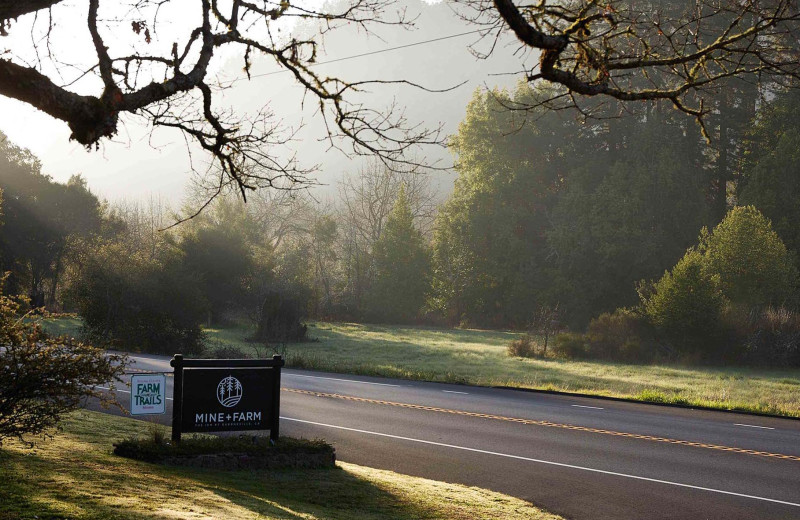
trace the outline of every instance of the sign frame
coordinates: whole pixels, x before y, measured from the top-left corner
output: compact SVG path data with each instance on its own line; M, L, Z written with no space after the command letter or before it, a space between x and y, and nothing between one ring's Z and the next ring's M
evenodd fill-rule
M179 444L183 430L184 382L184 369L222 369L219 375L226 375L224 369L249 369L269 370L271 378L271 401L268 408L269 412L268 417L262 419L264 426L258 429L268 429L270 433L270 439L274 442L279 439L280 395L281 369L286 363L279 354L269 359L184 359L183 354L175 354L169 364L174 368L173 404L172 415L172 441ZM210 429L202 431L215 431ZM226 429L216 431L227 431Z
M130 410L131 415L162 415L166 413L166 374L145 373L143 374L135 374L131 375ZM140 396L137 390L139 384L151 384L157 382L159 386L158 396L161 402L157 405L147 404L149 405L142 405L136 404L136 397ZM151 412L141 411L148 406L157 406L156 410L161 410ZM137 381L142 379L146 381Z

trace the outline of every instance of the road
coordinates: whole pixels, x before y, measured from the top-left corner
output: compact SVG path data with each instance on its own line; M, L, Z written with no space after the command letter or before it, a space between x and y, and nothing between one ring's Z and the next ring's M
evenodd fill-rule
M570 519L800 519L800 421L528 392L291 370L284 370L282 378L281 435L326 439L336 447L338 460L444 481L482 487L516 496ZM139 371L170 371L168 357L136 355L132 369ZM168 400L167 414L160 417L169 425L172 402ZM168 395L172 396L172 379L168 377ZM128 403L123 393L119 401Z

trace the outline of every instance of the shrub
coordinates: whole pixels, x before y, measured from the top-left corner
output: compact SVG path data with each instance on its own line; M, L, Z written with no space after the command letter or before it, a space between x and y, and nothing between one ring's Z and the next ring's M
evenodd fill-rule
M588 355L592 358L633 362L647 362L652 360L657 353L655 343L649 325L644 317L629 309L618 309L612 313L604 313L591 320L586 336L588 351Z
M268 342L299 342L306 340L307 326L301 323L304 314L302 304L286 290L275 289L268 292L262 305L254 340Z
M555 357L566 359L580 359L587 357L587 350L586 341L584 335L575 333L562 333L556 336L552 351Z
M206 304L193 276L183 268L179 254L173 249L166 248L157 259L138 252L130 253L123 244L112 243L102 245L89 252L77 278L69 290L69 295L84 321L88 336L98 341L108 341L115 345L128 350L165 354L177 353L198 354L203 351L205 335L199 326L206 314Z
M706 268L703 256L696 250L690 249L676 265L671 272L666 272L662 278L652 286L650 293L640 290L644 314L660 335L669 343L675 354L705 357L720 344L720 318L724 301L721 290L719 276L710 274Z
M782 367L800 367L800 314L783 308L768 308L761 311L751 313L748 333L744 340L744 347L746 359L749 363Z
M160 463L169 462L179 464L181 459L189 459L206 455L234 455L229 459L220 458L219 462L228 463L229 469L237 469L237 457L247 461L248 457L266 457L273 458L274 462L270 467L298 467L295 457L306 458L308 463L316 460L313 455L325 455L324 459L330 462L329 466L333 466L335 448L323 440L312 440L281 437L273 445L268 437L238 436L221 437L215 436L187 436L176 445L163 439L157 440L152 434L145 438L130 438L114 444L113 454L141 461ZM313 466L306 463L307 468Z
M507 352L508 356L515 357L531 358L537 356L536 345L532 338L528 333L519 338L512 340L507 347Z
M125 368L125 358L117 355L107 355L104 351L65 337L50 337L44 332L39 324L19 315L20 304L0 293L0 361L0 443L5 438L16 438L23 441L26 435L38 435L57 425L63 415L77 408L86 397L97 397L105 405L114 402L104 390L94 388L98 385L106 385L120 378Z

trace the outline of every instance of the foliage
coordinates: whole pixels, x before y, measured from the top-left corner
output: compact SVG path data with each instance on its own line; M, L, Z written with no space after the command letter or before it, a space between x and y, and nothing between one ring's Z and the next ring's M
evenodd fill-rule
M765 105L758 115L744 144L745 151L741 166L741 174L737 189L739 202L743 205L753 205L771 221L775 230L798 261L800 250L800 228L796 225L800 220L800 178L797 174L800 168L800 92L791 90L778 96L774 102Z
M375 280L370 290L368 298L369 306L368 315L374 319L385 322L406 323L413 321L419 316L429 289L429 268L430 258L428 249L421 232L414 227L414 220L405 187L401 186L392 210L388 217L384 228L374 246Z
M709 180L703 170L703 152L696 130L663 107L655 107L641 116L610 122L602 133L589 135L579 140L586 151L580 152L575 164L564 177L564 186L551 215L552 227L547 230L548 244L555 262L554 286L559 299L569 312L568 321L575 329L582 329L592 316L636 303L635 281L656 277L672 266L695 240L698 230L709 221L709 206L706 193Z
M587 355L587 345L584 335L577 333L561 333L556 336L552 349L552 353L556 358L569 359L584 359Z
M197 286L207 304L207 325L219 324L233 317L236 312L251 311L260 304L259 297L263 285L268 285L271 280L272 252L268 245L258 244L256 223L241 201L220 197L209 211L182 228L178 247L182 255L181 267L196 280Z
M255 336L255 340L270 342L297 342L306 340L307 326L300 322L305 317L302 306L290 293L277 289L267 293L262 306Z
M797 289L798 273L784 244L772 228L770 221L753 206L740 206L731 210L726 217L711 233L703 232L700 239L700 248L708 271L719 277L722 292L732 303L750 306L782 305L788 301Z
M654 283L649 294L643 289L640 290L643 310L650 322L669 344L674 352L681 355L705 355L720 342L719 324L724 301L719 274L713 274L708 270L704 255L695 249L690 249L670 272L665 272L661 279Z
M0 293L0 353L0 442L8 438L20 439L45 433L58 424L65 414L79 407L86 397L96 397L106 405L114 401L106 391L94 387L119 381L125 367L125 357L108 353L64 336L52 337L45 333L38 323L21 314L22 307L20 303Z
M745 358L750 364L780 367L800 367L800 314L796 311L789 310L784 308L770 308L750 313L749 319L745 320L746 327L746 336L742 339L744 343Z
M653 334L644 316L632 310L626 309L618 309L612 313L603 313L590 321L586 335L586 339L588 346L588 355L593 359L601 359L631 362L648 362L653 360L658 353Z
M96 196L90 192L85 180L79 176L74 176L65 184L56 182L42 173L40 161L28 150L15 146L0 131L0 187L3 191L3 226L0 231L0 268L9 272L8 289L14 293L26 293L35 307L47 306L52 309L57 306L57 298L70 252L78 238L101 232L102 223L102 207Z
M574 123L553 113L538 112L528 120L518 113L505 110L505 106L549 92L535 92L523 86L513 93L502 91L476 92L467 108L467 114L449 145L456 156L457 177L453 194L441 209L437 218L434 248L434 292L430 304L449 318L452 324L470 323L482 326L524 326L536 307L545 276L542 269L547 255L545 231L548 224L548 212L553 203L566 164L561 159L572 154L575 142L567 137L577 132Z
M204 337L200 325L206 314L207 306L195 276L182 265L180 253L174 246L161 251L156 259L141 252L132 252L121 242L98 242L91 247L82 263L79 276L69 291L71 300L76 305L90 336L130 350L165 354L180 353L189 354L202 352Z
M518 338L512 340L508 343L507 352L509 356L514 357L532 358L537 356L536 345L535 341L528 333Z
M151 436L126 439L114 444L114 454L129 458L151 462L158 462L170 457L188 457L200 455L231 453L251 455L270 455L306 453L308 454L323 453L333 454L334 448L324 440L315 440L297 439L290 437L282 437L273 445L268 437L240 436L236 437L202 436L187 436L181 439L181 443L175 444L165 441L159 442Z
M709 221L707 164L698 130L665 107L655 105L623 119L612 119L597 126L579 126L574 120L541 108L524 113L507 109L557 95L557 91L520 86L515 92L477 93L469 104L466 117L449 145L457 157L458 178L452 195L438 215L434 247L434 276L431 306L444 314L453 325L463 322L486 326L524 327L541 306L561 306L565 323L581 329L593 315L637 302L634 281L655 276L671 266L694 240L698 229Z

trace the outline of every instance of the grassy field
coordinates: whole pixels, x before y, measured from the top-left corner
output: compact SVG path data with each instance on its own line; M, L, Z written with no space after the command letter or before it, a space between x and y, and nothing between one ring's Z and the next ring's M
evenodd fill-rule
M319 322L310 324L309 336L317 341L287 346L289 365L328 371L491 386L508 386L630 398L654 402L664 402L761 412L800 417L800 370L776 370L618 364L609 362L511 358L506 355L506 345L518 334L499 331L461 330ZM212 329L207 331L212 342L239 347L246 352L253 352L253 345L244 341L250 331L243 329Z
M132 435L147 435L148 423L81 410L72 414L65 423L63 432L31 449L7 440L0 450L0 519L119 519L158 518L181 519L217 518L232 519L442 519L465 519L559 520L521 500L489 491L399 475L395 473L340 463L336 469L320 470L246 471L219 471L158 466L111 455L112 442Z
M499 331L463 330L318 322L309 324L309 335L314 341L287 346L289 366L329 371L491 386L506 386L571 392L746 411L752 411L800 417L800 370L779 370L619 364L606 362L511 358L506 355L506 344L518 334ZM264 348L245 341L252 331L246 328L207 329L210 345L237 347L249 355L265 355ZM58 319L47 326L66 334L76 332L81 322L73 319Z

